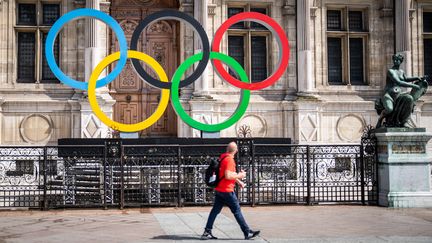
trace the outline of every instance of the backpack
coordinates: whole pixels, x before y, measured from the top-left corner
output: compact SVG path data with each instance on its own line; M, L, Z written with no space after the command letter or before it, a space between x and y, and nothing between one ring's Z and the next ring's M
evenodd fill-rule
M226 158L226 156L219 159L212 159L210 162L210 163L205 172L205 182L207 186L211 188L215 188L223 178L224 177L223 175L220 179L219 177L220 167L221 162Z

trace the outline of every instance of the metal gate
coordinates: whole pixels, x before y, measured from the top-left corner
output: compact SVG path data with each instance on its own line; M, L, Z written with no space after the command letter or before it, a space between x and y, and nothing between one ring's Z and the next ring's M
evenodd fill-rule
M208 205L213 201L213 190L205 186L203 175L210 160L216 160L224 150L229 139L209 140L178 140L168 144L160 143L126 144L121 140L107 140L101 145L65 145L41 147L0 147L0 207L58 208L75 207L120 207ZM236 139L239 146L239 152L236 159L238 167L247 171L246 188L237 191L240 202L249 205L272 204L294 204L343 203L375 204L377 200L377 171L375 139L366 132L361 144L349 145L292 145L288 139Z

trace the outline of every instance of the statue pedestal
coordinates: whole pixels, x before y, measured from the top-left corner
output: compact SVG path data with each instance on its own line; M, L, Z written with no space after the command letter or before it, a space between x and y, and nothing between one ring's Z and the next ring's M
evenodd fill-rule
M382 206L394 207L398 208L403 207L432 207L431 174L430 164L432 159L428 154L425 146L432 137L432 133L426 133L426 130L422 128L380 128L375 130L375 135L378 141L378 188L379 186L378 204Z

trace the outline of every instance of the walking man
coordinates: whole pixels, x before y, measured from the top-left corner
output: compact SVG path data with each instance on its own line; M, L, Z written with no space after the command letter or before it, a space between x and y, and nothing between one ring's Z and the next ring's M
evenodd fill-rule
M234 191L235 182L242 188L246 185L240 180L246 177L246 172L243 170L236 174L236 166L234 156L237 152L237 144L234 142L230 142L227 147L227 152L220 156L220 167L219 176L220 180L215 189L215 198L213 207L211 211L203 234L200 239L218 239L212 233L213 224L217 216L221 211L224 205L227 205L230 209L244 234L245 239L251 239L259 235L260 231L252 231L247 224L242 214L239 202Z

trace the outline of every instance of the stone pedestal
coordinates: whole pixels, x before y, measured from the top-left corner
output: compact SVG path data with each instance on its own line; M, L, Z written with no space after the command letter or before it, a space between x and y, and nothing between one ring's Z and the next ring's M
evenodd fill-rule
M421 128L381 128L374 131L378 141L378 177L379 197L378 202L380 206L397 207L432 207L431 174L430 164L432 160L426 149L426 145L432 137L432 133L426 133L425 129Z
M80 107L80 111L79 115L81 122L80 126L81 130L81 134L78 136L74 136L76 139L77 137L84 138L106 138L110 136L110 128L100 121L94 114L91 108L85 93L80 95L76 94L73 98L79 102ZM97 92L97 101L101 109L108 117L112 118L113 112L112 108L115 102L107 92Z

